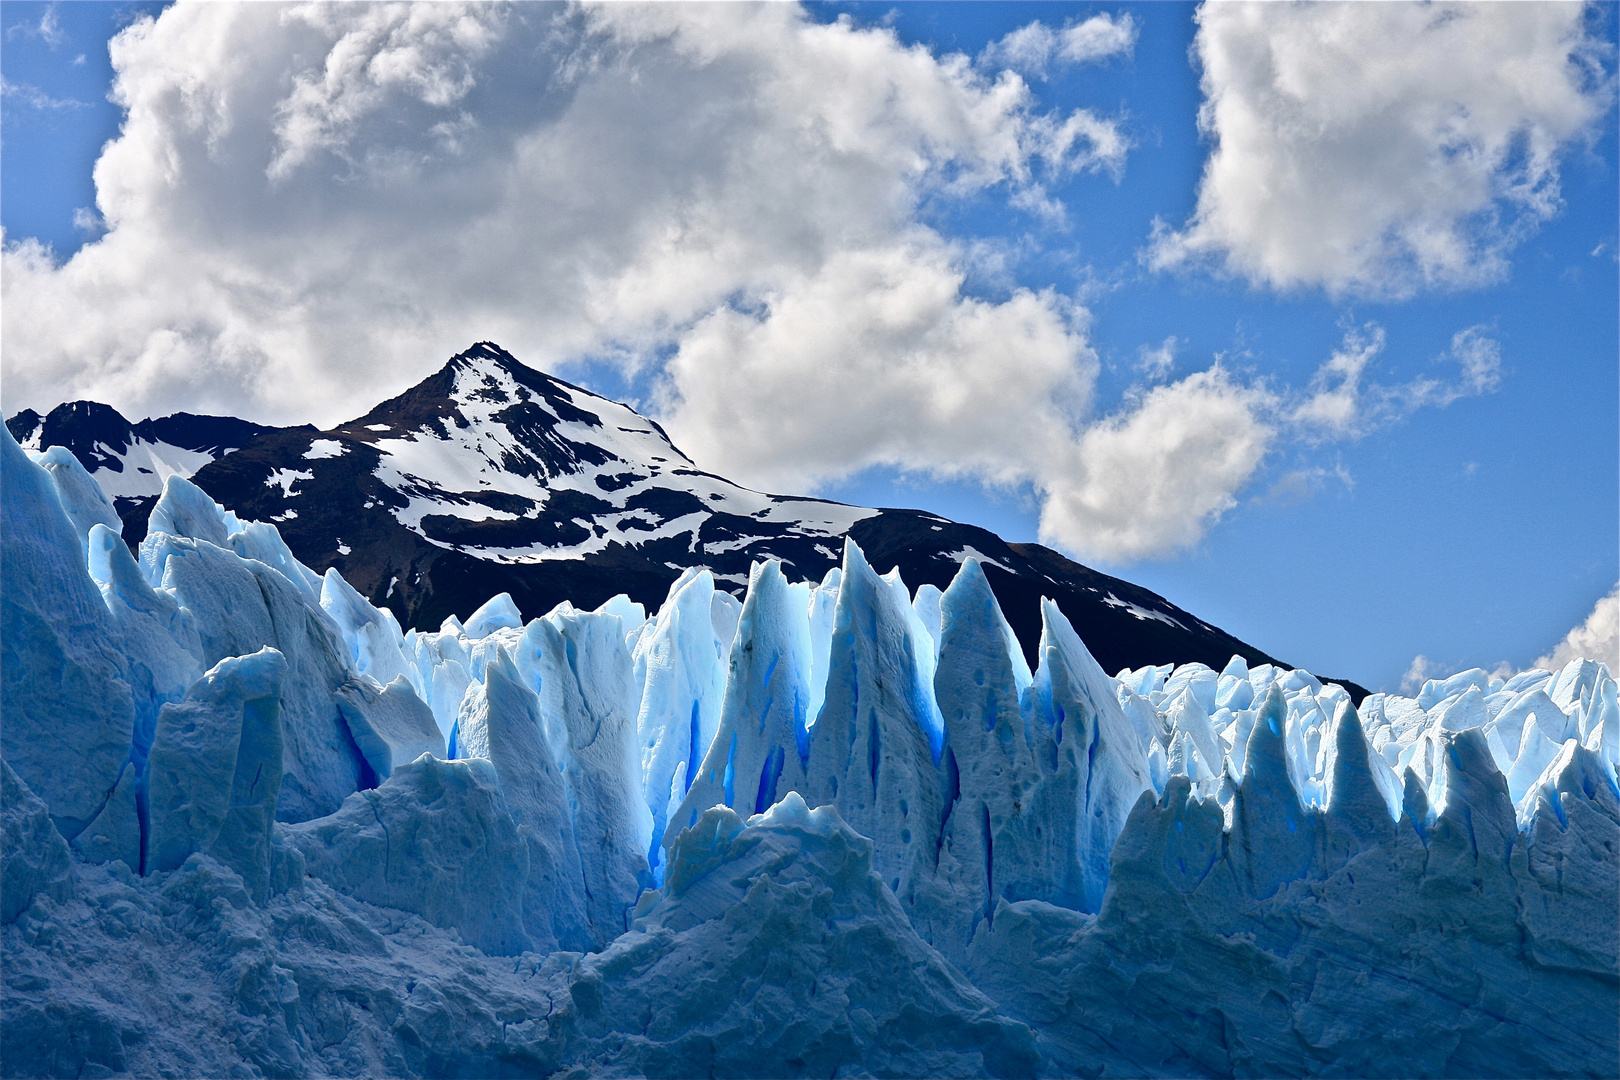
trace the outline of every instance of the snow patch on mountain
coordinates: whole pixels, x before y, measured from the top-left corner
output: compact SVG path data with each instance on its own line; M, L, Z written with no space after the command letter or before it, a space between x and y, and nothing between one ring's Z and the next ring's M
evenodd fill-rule
M337 457L341 456L344 451L343 445L337 440L323 439L316 439L311 442L309 450L303 455L306 460L318 460Z
M289 498L297 493L292 490L299 480L313 480L313 473L288 469L280 469L272 473L265 481L265 487L280 487L284 498Z
M971 546L966 546L955 551L948 553L945 557L960 564L971 558L975 560L981 565L987 565L996 567L1010 573L1014 572L1009 567L988 556Z
M1110 606L1122 608L1138 619L1143 620L1155 620L1178 628L1185 629L1182 623L1165 613L1149 609L1137 604L1122 600L1110 592L1104 597L1102 602Z

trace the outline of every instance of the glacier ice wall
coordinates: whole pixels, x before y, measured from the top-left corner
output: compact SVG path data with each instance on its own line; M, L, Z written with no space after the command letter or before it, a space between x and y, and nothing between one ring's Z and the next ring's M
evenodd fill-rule
M4 724L0 773L1 1074L34 1075L771 1075L1615 1075L1620 981L1620 716L1613 673L1587 660L1502 680L1477 670L1361 702L1299 670L1170 664L1107 675L1055 605L1045 604L1037 670L1030 671L975 560L942 593L875 572L854 544L824 581L791 583L778 563L756 565L740 607L703 570L684 574L652 616L620 597L591 613L564 606L526 624L506 595L432 633L406 632L341 579L300 566L269 523L241 523L184 480L170 479L136 560L71 457L26 454L0 434Z

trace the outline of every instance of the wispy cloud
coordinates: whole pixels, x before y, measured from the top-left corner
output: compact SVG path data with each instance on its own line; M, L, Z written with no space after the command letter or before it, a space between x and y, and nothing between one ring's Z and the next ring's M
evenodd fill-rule
M60 25L57 15L57 3L50 3L45 9L38 23L16 23L6 29L5 36L7 40L13 40L19 37L28 37L42 40L53 49L66 40L66 36Z
M65 40L65 35L60 27L57 17L57 5L53 3L48 5L38 26L39 37L53 48Z
M1319 466L1295 469L1285 473L1272 482L1266 491L1250 500L1253 504L1286 507L1308 502L1324 489L1330 480L1337 480L1347 490L1354 490L1355 480L1342 463L1336 463L1332 468Z
M1155 347L1141 346L1135 367L1151 380L1163 379L1174 369L1177 348L1181 343L1177 336L1172 335L1165 338L1162 343Z
M1456 377L1423 376L1400 384L1384 384L1367 378L1371 363L1386 349L1386 333L1380 325L1370 323L1347 330L1341 345L1316 372L1305 397L1293 406L1289 418L1307 441L1320 442L1360 438L1378 428L1397 421L1424 407L1445 407L1461 399L1492 393L1500 384L1503 367L1500 344L1486 333L1486 325L1471 326L1455 333L1449 347L1435 362L1457 365Z
M74 99L53 98L38 88L29 84L15 84L0 75L0 94L22 106L44 111L56 111L90 107L88 103Z

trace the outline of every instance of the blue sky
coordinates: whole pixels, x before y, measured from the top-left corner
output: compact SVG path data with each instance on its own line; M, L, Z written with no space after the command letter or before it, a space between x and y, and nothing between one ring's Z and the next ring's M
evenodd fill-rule
M1498 98L1466 71L1527 36L1465 8L1470 47L1450 73L1421 54L1328 77L1305 63L1305 115L1348 126L1338 147L1362 186L1435 193L1391 211L1389 230L1462 243L1449 262L1422 264L1421 244L1357 262L1242 218L1243 177L1287 178L1262 150L1321 171L1312 191L1281 191L1263 213L1296 199L1310 231L1354 230L1363 191L1332 192L1335 171L1265 124L1224 188L1200 183L1218 146L1239 147L1238 112L1200 132L1198 113L1211 87L1264 121L1275 103L1217 57L1253 55L1256 42L1296 59L1320 36L1281 9L1254 23L1199 24L1194 5L814 5L801 25L566 25L584 47L638 46L611 58L636 78L599 86L556 65L517 30L549 8L425 37L423 74L348 91L307 77L310 127L292 128L296 65L342 36L330 26L279 25L285 36L169 13L124 55L127 98L141 112L105 168L113 231L97 220L93 166L126 117L112 101L108 39L160 5L1 3L0 205L6 237L6 411L92 395L137 415L210 408L279 422L340 420L432 370L460 337L491 336L558 374L661 413L702 463L755 482L868 504L922 506L1026 542L1041 539L1153 590L1290 662L1393 691L1420 654L1438 671L1527 664L1556 645L1616 583L1620 509L1620 344L1613 4L1588 9L1573 22L1586 68L1563 97ZM547 258L508 303L475 259L452 285L477 298L447 316L405 289L389 303L388 244L418 266L436 214L447 220L437 248L507 215L523 229L549 196L530 193L458 221L448 216L486 150L479 178L569 160L624 186L628 225L601 210L544 232ZM788 201L892 186L898 197L789 217L789 256L713 226L694 192L730 182L701 158L708 127L681 143L664 135L712 105L758 127L749 146L781 147L756 161L724 140L713 151L757 190ZM253 277L255 292L185 308L174 287L139 302L146 351L100 367L85 320L91 255L147 281L165 258L141 247L142 233L167 236L217 294ZM794 412L803 381L771 386L760 365L852 309L839 284L865 271L877 282L932 281L945 293L917 308L922 346L863 323L802 361L828 399ZM1177 503L1149 479L1198 464L1140 449L1156 416L1196 413L1217 398L1231 405L1224 509ZM906 387L871 380L931 349L957 358L925 377L942 384L988 370L1011 402L987 435L959 437L935 397L909 414ZM805 148L802 122L781 119L808 91L779 70L811 61L885 72L892 97L915 93L920 120L847 96L815 105L817 122L856 133ZM1145 469L1140 530L1126 479L1068 475L1034 435L1014 454L994 447L994 428L1016 433L1025 409L1032 429L1070 431L1081 475L1105 446ZM1387 145L1437 102L1461 102L1472 128L1440 147L1428 189ZM1299 419L1335 385L1323 365L1367 342L1354 418L1330 432ZM752 476L774 447L736 437L738 404L811 431ZM278 235L322 244L338 219L348 231L330 276L277 248ZM612 252L661 228L666 204L682 239L614 264ZM1350 60L1389 53L1387 25L1343 34ZM1104 46L1064 59L1064 35L1101 16ZM522 123L555 140L540 160L499 134ZM830 361L854 349L895 350L839 381ZM1089 124L1066 151L1040 151L1056 123L1078 116ZM1046 64L1019 47L1007 36L1038 22L1048 29ZM318 408L284 391L290 379L333 375ZM550 296L545 283L572 274L612 290ZM719 60L656 52L661 42L703 39ZM1309 95L1388 100L1354 117ZM735 266L687 296L682 267L696 280L736 249ZM563 140L548 123L573 112L594 138ZM1570 48L1520 59L1568 74ZM1198 249L1178 264L1162 255L1167 234ZM17 320L69 327L40 345ZM624 90L668 77L671 90L653 101ZM234 40L253 62L206 64ZM996 79L1025 95L1015 107L994 104ZM893 414L901 435L861 439ZM198 325L224 327L186 353ZM396 85L416 94L389 114ZM744 217L735 191L715 204ZM606 312L586 325L568 305ZM1058 519L1065 491L1081 510Z

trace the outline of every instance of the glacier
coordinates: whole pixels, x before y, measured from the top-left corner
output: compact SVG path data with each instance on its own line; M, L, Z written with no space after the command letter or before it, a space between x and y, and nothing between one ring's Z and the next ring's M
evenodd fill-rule
M740 604L702 568L685 571L653 613L621 596L587 612L566 604L527 623L505 593L435 631L404 630L332 570L319 576L294 559L271 522L242 522L179 475L168 477L138 554L122 544L111 504L70 454L21 446L0 434L0 951L0 1074L7 1076L773 1076L1610 1076L1620 1073L1620 706L1613 672L1590 660L1501 679L1477 669L1425 684L1417 695L1352 695L1305 672L1233 661L1105 672L1057 606L1046 602L1033 671L973 556L944 591L876 572L854 542L821 581L792 581L780 561L756 562Z

